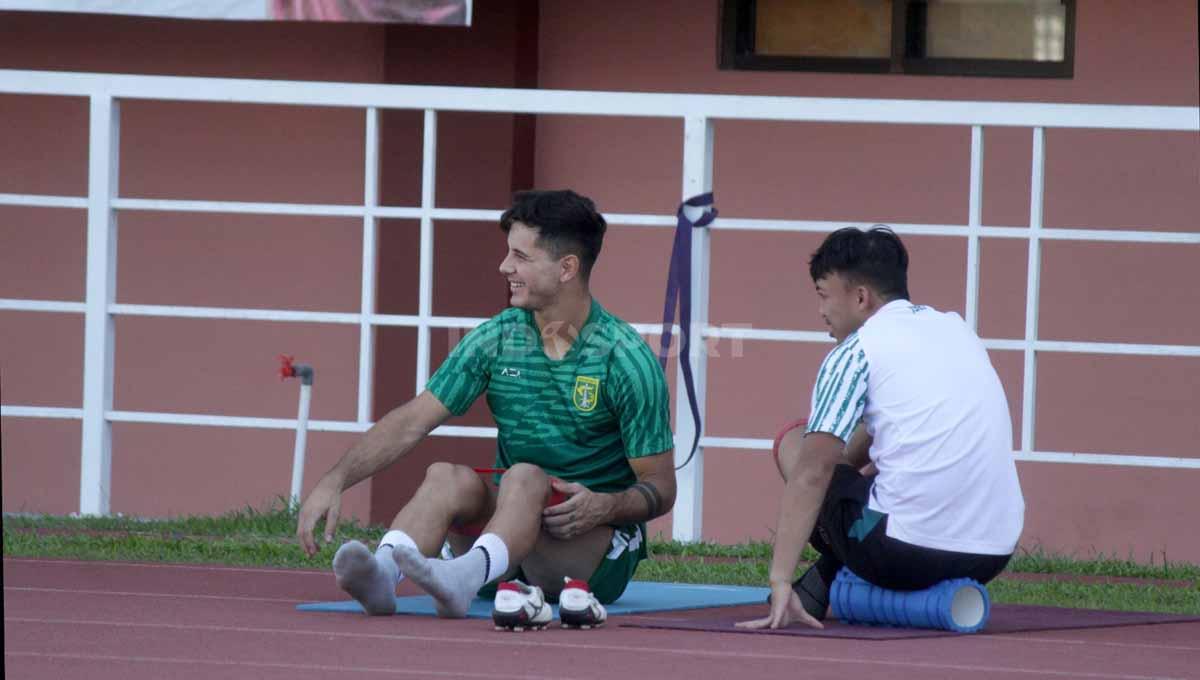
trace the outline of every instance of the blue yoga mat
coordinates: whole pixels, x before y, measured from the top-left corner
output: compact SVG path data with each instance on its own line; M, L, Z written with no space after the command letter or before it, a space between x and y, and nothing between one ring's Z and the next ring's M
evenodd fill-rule
M612 615L697 609L763 603L769 592L768 588L739 586L665 583L635 581L630 583L621 597L615 602L605 607ZM396 614L421 615L435 615L432 597L423 596L396 597ZM310 603L298 605L297 610L304 611L363 613L361 606L353 600ZM467 617L476 618L491 618L492 601L477 598L472 602ZM559 613L555 605L555 617Z

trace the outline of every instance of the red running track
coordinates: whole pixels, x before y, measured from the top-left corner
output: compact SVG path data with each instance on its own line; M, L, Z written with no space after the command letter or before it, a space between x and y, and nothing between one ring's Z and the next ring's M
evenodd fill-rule
M549 629L540 632L500 633L484 620L443 620L409 616L379 617L295 611L299 602L343 598L330 573L207 566L7 559L3 560L5 676L10 680L125 679L256 678L302 680L313 678L587 678L624 679L765 678L930 680L949 678L1200 678L1200 623L909 640L872 641L620 628L621 617L613 617L605 628L588 631Z

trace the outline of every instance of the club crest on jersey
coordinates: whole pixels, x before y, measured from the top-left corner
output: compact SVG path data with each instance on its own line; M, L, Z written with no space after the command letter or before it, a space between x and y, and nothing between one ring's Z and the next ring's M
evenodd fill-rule
M585 376L577 376L573 392L573 404L580 412L589 412L595 409L599 397L600 383L599 379Z

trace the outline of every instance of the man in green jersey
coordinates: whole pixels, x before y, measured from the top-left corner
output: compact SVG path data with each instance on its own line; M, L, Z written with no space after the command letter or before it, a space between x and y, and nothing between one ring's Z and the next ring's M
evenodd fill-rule
M373 614L393 614L395 587L406 575L435 598L439 615L461 618L482 585L517 577L555 599L568 579L603 604L620 596L645 552L645 522L670 510L676 494L666 381L654 355L633 328L604 309L589 293L589 275L601 248L606 223L589 199L568 191L521 191L500 221L509 249L498 270L509 284L511 306L467 334L432 377L423 393L380 419L317 484L300 509L297 533L307 554L315 554L314 525L325 516L325 541L332 541L342 492L396 461L451 415L462 415L483 392L498 427L496 466L505 472L483 477L470 467L439 462L429 466L422 484L397 516L374 554L356 540L342 545L332 563L339 584ZM434 559L447 540L457 559ZM477 539L466 527L483 526Z

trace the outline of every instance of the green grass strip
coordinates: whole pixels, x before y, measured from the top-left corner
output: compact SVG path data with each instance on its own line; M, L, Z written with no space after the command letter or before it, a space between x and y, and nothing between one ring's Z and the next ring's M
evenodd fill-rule
M216 516L194 516L159 519L142 519L118 515L97 517L8 514L4 516L4 528L143 532L148 531L194 535L223 536L240 535L271 536L293 536L296 528L297 513L281 499L275 499L262 510L251 507ZM352 533L368 531L353 519L339 524L339 531Z
M250 507L218 516L201 516L146 520L120 516L98 517L71 517L40 515L4 515L4 529L118 532L163 534L175 536L250 537L291 539L295 533L296 513L283 499L276 499L261 510ZM1149 563L1098 554L1083 558L1053 554L1036 547L1020 550L1008 567L1009 571L1021 573L1050 573L1190 580L1200 581L1200 565L1150 558ZM686 543L653 539L649 544L655 556L711 557L770 560L771 543L760 541L731 545L706 542ZM368 542L376 540L386 528L379 526L364 526L350 520L338 526L338 541L354 538ZM806 546L802 559L809 562L816 558L816 553Z
M313 558L306 557L297 543L240 537L210 539L183 536L176 538L145 534L114 535L67 534L41 535L6 530L2 539L5 557L29 557L116 561L221 564L239 566L329 569L335 548L327 545Z
M1200 588L1167 587L1150 585L1122 583L1086 583L1066 581L1034 582L1012 580L1001 577L987 586L993 603L1042 605L1089 609L1098 609L1200 615Z

